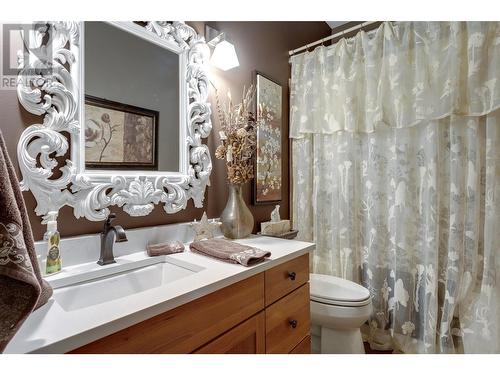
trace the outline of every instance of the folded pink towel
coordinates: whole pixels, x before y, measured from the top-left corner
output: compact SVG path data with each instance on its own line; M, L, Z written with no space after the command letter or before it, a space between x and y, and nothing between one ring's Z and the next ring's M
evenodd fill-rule
M236 242L218 238L213 238L213 239L191 242L190 247L191 251L215 258L230 263L238 263L245 266L250 266L263 261L272 254L268 251L267 251L252 247L236 243Z
M185 248L183 243L179 241L168 241L170 242L155 244L153 245L147 244L147 253L149 257L156 256L165 255L183 252Z

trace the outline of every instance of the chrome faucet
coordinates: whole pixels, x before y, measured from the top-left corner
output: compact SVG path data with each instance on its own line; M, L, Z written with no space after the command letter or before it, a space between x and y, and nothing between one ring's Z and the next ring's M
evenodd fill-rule
M113 242L123 242L127 241L125 230L120 226L112 226L111 223L116 217L117 214L111 213L108 217L104 225L104 228L101 234L100 260L96 263L102 266L110 264L115 263L113 252Z

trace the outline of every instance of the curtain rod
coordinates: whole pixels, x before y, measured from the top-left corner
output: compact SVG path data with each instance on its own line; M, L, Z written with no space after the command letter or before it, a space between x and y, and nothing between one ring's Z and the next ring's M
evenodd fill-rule
M346 34L356 30L361 29L367 26L380 22L381 21L367 21L369 22L364 22L345 30L339 32L324 38L312 43L308 44L305 45L299 48L292 50L289 51L289 55L291 56L301 51L306 50L311 47L320 44L324 43L324 42L335 38Z

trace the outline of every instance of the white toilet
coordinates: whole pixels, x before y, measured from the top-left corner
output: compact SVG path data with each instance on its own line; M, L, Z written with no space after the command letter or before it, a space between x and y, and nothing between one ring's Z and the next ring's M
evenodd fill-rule
M310 279L311 321L312 353L341 353L348 354L365 353L360 330L361 325L368 319L372 311L371 298L368 289L351 281L329 275L311 274Z

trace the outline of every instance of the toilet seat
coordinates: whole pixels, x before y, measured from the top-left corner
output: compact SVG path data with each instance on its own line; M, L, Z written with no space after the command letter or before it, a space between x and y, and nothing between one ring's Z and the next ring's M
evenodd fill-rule
M310 274L310 300L327 305L337 306L356 307L366 306L371 303L370 294L368 290L360 285L348 280L329 275L315 274Z
M338 301L334 300L324 299L314 296L311 295L309 300L331 306L353 307L360 307L365 306L371 303L371 299L369 298L365 300L361 301Z

